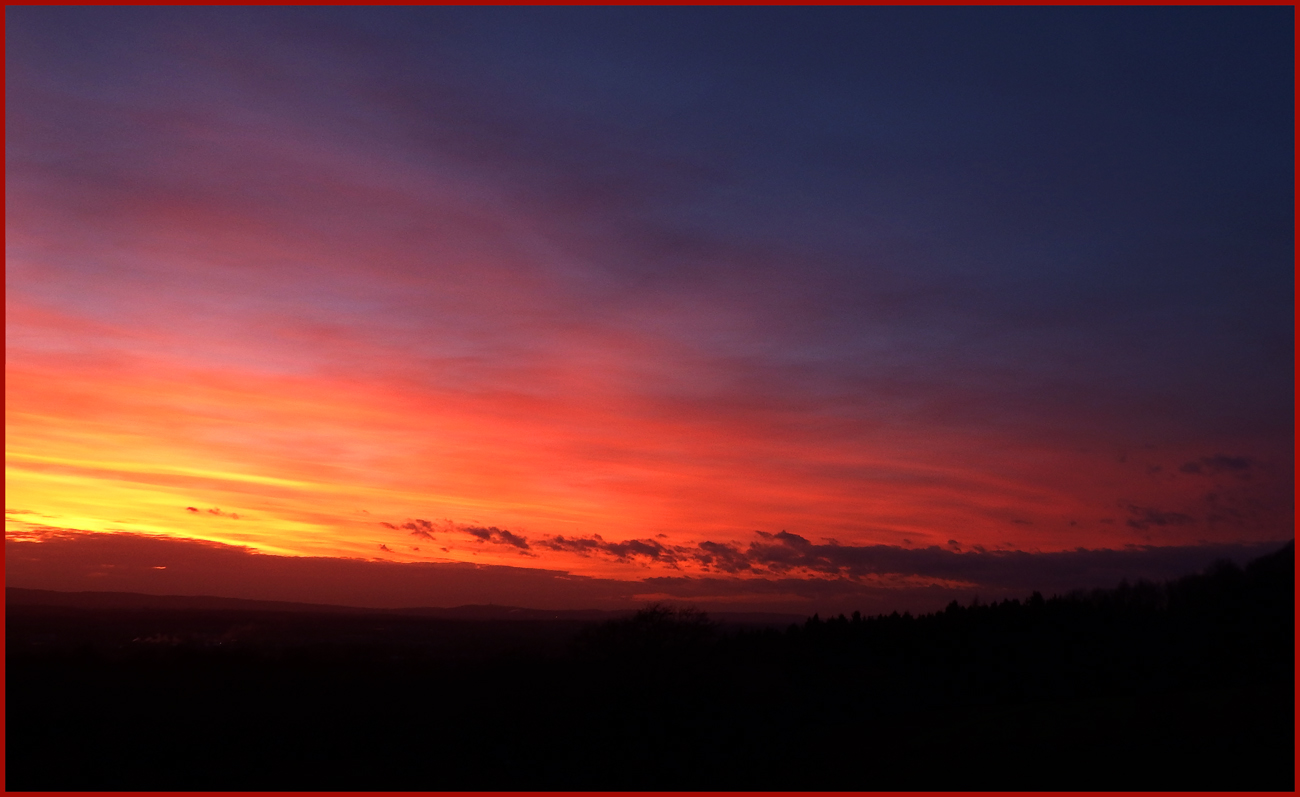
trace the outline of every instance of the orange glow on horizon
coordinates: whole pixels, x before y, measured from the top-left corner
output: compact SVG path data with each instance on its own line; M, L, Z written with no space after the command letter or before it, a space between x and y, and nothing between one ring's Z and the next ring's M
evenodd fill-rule
M854 545L946 546L954 538L962 548L1060 550L1078 547L1120 547L1135 540L1116 495L1132 504L1167 506L1194 500L1186 483L1135 472L1107 452L1084 453L963 435L916 437L790 413L777 417L761 408L705 417L671 413L582 372L571 392L474 391L308 374L273 374L206 368L166 357L120 357L110 367L73 358L17 356L8 363L6 463L7 507L35 514L7 516L7 529L15 532L38 525L96 531L119 530L211 540L279 554L416 561L460 561L569 570L576 574L621 578L681 570L641 558L630 561L479 540L464 528L503 528L528 540L600 536L604 541L658 540L667 545L752 541L755 528ZM1162 544L1191 541L1204 530L1163 530ZM432 540L400 529L416 518L431 521ZM1197 452L1161 453L1166 461Z

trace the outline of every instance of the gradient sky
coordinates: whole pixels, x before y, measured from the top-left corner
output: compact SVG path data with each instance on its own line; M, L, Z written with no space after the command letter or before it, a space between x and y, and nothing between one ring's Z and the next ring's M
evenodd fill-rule
M6 8L6 579L11 586L217 594L386 605L617 606L649 596L764 608L930 606L955 596L1103 585L1266 552L1294 536L1293 8Z

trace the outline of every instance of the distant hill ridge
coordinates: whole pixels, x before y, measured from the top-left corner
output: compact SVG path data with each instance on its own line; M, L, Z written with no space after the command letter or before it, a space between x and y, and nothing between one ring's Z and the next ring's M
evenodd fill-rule
M372 614L428 617L459 620L584 620L599 621L632 616L636 610L599 610L593 609L547 610L495 605L468 605L446 608L434 607L380 608L204 596L157 595L126 592L75 592L5 587L6 606L34 606L97 610L254 611L358 615ZM782 624L804 621L805 615L756 612L711 612L709 616L720 622Z
M384 608L203 596L160 595L126 592L108 592L86 591L74 592L6 587L6 604L18 606L52 606L85 609L235 610L344 614L407 614L472 619L604 619L631 613L596 610L557 610L553 611L491 605L469 605L447 608L432 607Z
M81 610L232 611L257 611L262 612L425 617L452 620L481 621L505 620L528 621L561 620L594 622L632 617L637 610L604 610L590 609L548 610L496 605L465 605L447 608L433 607L379 608L206 596L155 595L142 593L89 591L70 592L12 587L5 587L6 606L67 608ZM707 612L710 619L725 624L781 626L807 621L807 615L761 612ZM1293 581L1295 544L1293 539L1279 550L1248 562L1243 572L1263 576L1270 573L1275 578L1288 574ZM1204 572L1165 582L1160 588L1164 590L1195 584L1217 568L1217 564ZM1119 589L1092 590L1093 599L1110 594L1127 594L1128 586L1126 581ZM1087 591L1077 590L1066 597L1084 599ZM1229 569L1239 569L1225 561Z

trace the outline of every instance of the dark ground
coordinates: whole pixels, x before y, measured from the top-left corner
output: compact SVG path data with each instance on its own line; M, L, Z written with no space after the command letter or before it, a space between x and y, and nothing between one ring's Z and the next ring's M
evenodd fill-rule
M717 624L696 613L658 607L632 617L474 620L360 611L310 612L275 609L47 606L29 596L6 606L7 790L1294 790L1294 547L1241 568L1226 564L1176 582L968 607L920 617L819 618L783 628Z

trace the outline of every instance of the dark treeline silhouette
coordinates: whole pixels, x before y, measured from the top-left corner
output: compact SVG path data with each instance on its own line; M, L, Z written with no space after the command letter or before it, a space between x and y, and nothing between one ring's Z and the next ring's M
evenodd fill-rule
M7 789L12 790L461 790L465 789L952 790L1294 790L1294 545L1241 567L1225 562L1177 581L963 606L925 615L839 616L779 628L720 625L694 609L658 605L603 623L540 620L476 622L407 616L302 614L246 611L89 610L69 607L7 606Z

